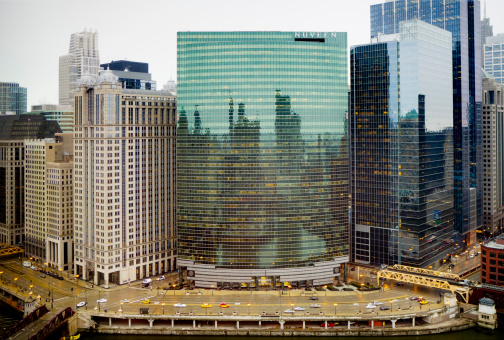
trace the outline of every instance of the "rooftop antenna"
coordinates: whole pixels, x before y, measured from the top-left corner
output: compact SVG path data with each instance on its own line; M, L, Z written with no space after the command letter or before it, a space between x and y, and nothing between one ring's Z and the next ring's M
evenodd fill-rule
M486 1L484 1L484 19L486 19L487 18L486 13Z

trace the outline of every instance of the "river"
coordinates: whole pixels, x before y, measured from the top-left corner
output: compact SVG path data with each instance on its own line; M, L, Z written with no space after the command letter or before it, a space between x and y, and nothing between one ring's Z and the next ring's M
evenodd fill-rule
M108 335L86 334L82 334L80 339L107 340L156 340L160 339L179 340L201 340L204 338L210 338L213 340L221 339L228 340L252 340L300 340L327 339L327 337L270 337L248 336L244 337L232 336L227 337L213 336L215 337L207 336L151 336L129 335ZM387 339L400 340L504 340L504 328L491 332L474 328L474 329L458 332L445 333L436 335L420 336L414 336L386 337ZM345 337L344 340L379 340L381 337Z

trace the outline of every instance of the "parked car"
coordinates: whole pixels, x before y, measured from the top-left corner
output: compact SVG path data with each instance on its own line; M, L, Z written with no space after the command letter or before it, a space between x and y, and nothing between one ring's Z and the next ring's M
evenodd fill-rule
M165 280L165 276L160 276L162 277L158 277L156 280L158 281Z
M46 275L45 274L41 274L40 277L45 278L46 278Z
M475 254L472 254L469 256L471 259L475 257Z
M142 281L143 284L148 284L152 283L152 279L148 278Z

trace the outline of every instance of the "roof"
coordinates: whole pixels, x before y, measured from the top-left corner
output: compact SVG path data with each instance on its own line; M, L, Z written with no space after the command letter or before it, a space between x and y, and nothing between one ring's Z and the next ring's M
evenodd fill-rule
M168 91L150 90L130 89L123 89L122 92L124 94L130 94L149 95L169 96L175 96L175 95Z
M45 116L37 114L24 114L22 115L16 115L0 116L0 140L12 140L35 139L54 138L54 133L58 133L62 132L58 122L54 121L47 121Z

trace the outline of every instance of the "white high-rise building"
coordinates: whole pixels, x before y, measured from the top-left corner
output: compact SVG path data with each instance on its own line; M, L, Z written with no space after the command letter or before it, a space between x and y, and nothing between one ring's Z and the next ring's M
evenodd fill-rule
M68 55L60 56L59 65L59 105L74 106L74 91L77 85L78 79L85 75L97 76L100 68L98 44L98 32L82 31L71 35L69 51Z
M120 284L171 271L175 268L175 159L176 97L169 92L131 89L122 89L117 76L105 70L96 80L91 77L83 77L75 94L75 136L74 145L75 165L74 210L75 274L84 279L106 287L111 283Z

